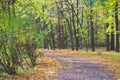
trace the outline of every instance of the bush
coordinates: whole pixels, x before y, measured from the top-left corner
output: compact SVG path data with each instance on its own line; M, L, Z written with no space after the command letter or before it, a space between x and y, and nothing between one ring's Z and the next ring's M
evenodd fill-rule
M9 74L16 74L18 66L21 61L20 60L20 56L19 55L14 47L15 46L7 45L3 45L0 49L0 60L1 64L4 68L5 71Z
M37 49L37 43L32 39L31 41L30 39L28 40L27 38L25 46L25 50L29 58L33 68L36 64L36 60L39 55L39 53L38 55L36 51Z
M17 69L20 65L22 68L22 56L20 47L16 44L17 39L16 38L13 34L11 35L5 32L0 31L2 32L1 33L0 38L1 36L0 45L0 63L2 67L3 68L5 69L3 70L9 74L16 74L17 73ZM10 36L12 37L7 37Z

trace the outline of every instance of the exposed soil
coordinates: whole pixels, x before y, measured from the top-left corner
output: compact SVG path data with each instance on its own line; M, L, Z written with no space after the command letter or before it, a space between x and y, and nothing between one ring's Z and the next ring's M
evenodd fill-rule
M80 56L78 57L70 55L60 54L52 53L44 52L45 55L49 57L53 58L57 60L61 63L63 67L60 72L55 78L54 80L117 80L119 79L114 78L113 73L111 72L102 65L101 64L99 61L96 61L93 59L85 57L80 57ZM47 79L49 80L53 80L54 79Z

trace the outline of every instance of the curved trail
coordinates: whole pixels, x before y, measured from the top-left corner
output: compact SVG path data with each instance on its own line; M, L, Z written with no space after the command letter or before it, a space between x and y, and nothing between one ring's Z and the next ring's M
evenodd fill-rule
M71 56L62 54L46 53L44 53L46 56L51 57L56 59L61 63L63 67L59 74L58 75L54 80L118 80L114 78L111 72L106 69L99 64L98 63L97 61L91 61L90 59L78 57ZM51 80L50 78L49 80Z

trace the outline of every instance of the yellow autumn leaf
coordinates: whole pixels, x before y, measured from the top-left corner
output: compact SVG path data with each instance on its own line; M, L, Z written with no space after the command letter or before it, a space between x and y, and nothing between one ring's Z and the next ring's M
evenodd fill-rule
M34 70L38 70L38 68L36 67L34 67Z

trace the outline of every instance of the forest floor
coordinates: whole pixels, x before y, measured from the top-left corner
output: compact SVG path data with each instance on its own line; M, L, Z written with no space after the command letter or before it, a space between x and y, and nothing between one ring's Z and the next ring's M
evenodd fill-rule
M16 75L7 76L5 75L2 77L0 77L0 80L120 80L120 54L112 51L107 52L102 49L99 49L95 52L80 50L81 51L64 50L43 50L44 56L40 58L37 59L37 65L32 69L27 71L21 72Z
M17 73L19 74L11 75L4 75L4 77L2 72L2 77L0 77L0 80L50 80L48 79L54 80L52 79L56 76L56 72L57 74L61 68L61 66L59 62L54 59L44 56L42 57L37 59L37 64L32 70L32 68L29 70L22 72Z
M55 78L54 80L115 80L119 80L120 76L120 59L119 61L117 57L115 59L114 56L111 57L112 54L113 56L113 52L109 52L110 56L107 55L108 56L104 55L108 53L100 53L102 52L101 50L96 53L97 52L93 53L90 52L90 54L87 52L83 51L79 51L63 50L54 50L56 51L49 50L45 50L43 51L46 56L53 58L57 60L61 63L63 67L62 68L58 74ZM53 79L48 78L50 79L47 80L53 80Z

